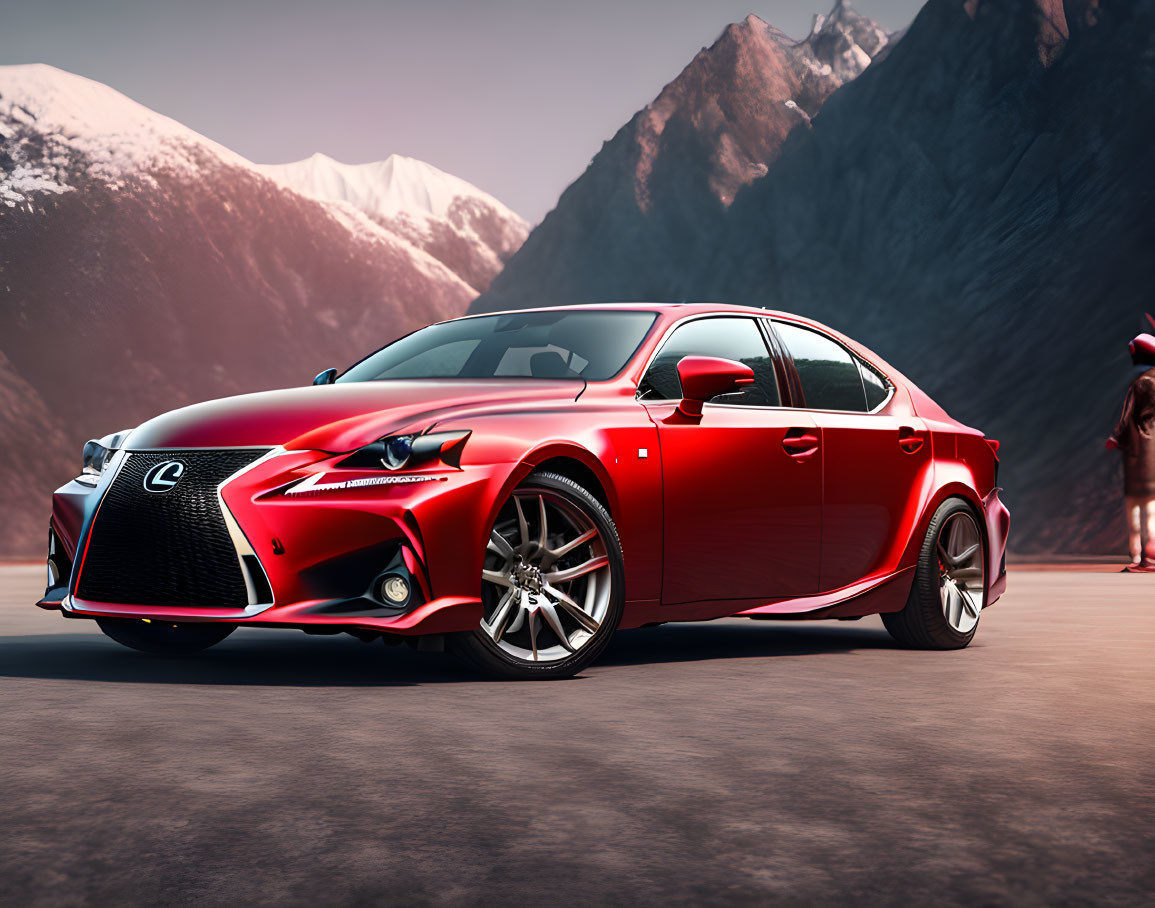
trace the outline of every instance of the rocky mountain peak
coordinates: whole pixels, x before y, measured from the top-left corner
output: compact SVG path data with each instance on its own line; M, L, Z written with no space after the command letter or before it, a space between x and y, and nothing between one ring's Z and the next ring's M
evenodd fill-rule
M808 37L798 42L753 14L726 27L715 43L700 51L686 68L632 121L636 146L635 195L639 209L649 213L652 201L651 179L661 154L674 143L694 140L709 159L705 163L710 191L724 205L729 205L740 188L763 174L790 130L807 123L834 90L860 74L876 56L890 46L894 38L872 20L854 11L847 0L838 0L828 15L817 17Z
M876 22L854 10L848 0L838 0L828 16L816 15L809 35L798 47L800 52L809 54L819 66L828 66L841 82L846 82L860 74L891 42L892 36Z

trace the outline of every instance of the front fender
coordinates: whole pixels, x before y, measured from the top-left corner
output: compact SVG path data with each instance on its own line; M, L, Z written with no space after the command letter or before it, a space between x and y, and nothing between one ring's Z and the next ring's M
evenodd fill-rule
M584 407L549 408L523 414L506 413L492 420L447 420L437 425L436 431L469 429L473 432L464 450L462 468L498 463L511 464L499 485L491 484L493 496L486 504L484 531L477 544L483 552L486 535L512 490L536 469L555 462L560 473L571 473L565 462L578 465L599 483L619 537L627 565L626 602L660 598L662 543L662 473L657 431L643 407L632 399L601 402Z

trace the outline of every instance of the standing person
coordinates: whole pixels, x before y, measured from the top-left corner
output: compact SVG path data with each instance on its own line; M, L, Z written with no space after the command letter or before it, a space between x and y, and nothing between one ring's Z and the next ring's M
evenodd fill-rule
M1123 455L1125 500L1131 562L1125 571L1155 571L1155 368L1148 368L1132 381L1125 398L1122 413L1106 444L1107 450L1120 449ZM1144 333L1134 338L1129 345L1132 361L1137 366L1155 366L1155 336Z

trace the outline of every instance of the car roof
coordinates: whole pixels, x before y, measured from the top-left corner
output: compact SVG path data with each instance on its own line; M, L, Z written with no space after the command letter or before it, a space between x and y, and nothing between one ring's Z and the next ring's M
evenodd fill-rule
M472 313L462 318L471 318L494 315L510 315L531 312L566 311L580 310L591 311L644 311L666 314L687 315L726 312L801 318L789 313L757 307L714 302L685 302L621 302L587 303L495 310L490 312Z

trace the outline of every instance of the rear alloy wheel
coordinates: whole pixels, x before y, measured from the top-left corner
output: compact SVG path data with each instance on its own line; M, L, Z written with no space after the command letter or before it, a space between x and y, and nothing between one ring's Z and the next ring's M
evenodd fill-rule
M957 649L967 646L975 634L985 599L985 545L978 521L970 506L960 499L949 499L940 506L931 521L921 551L911 592L905 608L900 612L882 615L885 627L895 640L909 646L926 649Z
M623 605L624 567L616 530L605 508L586 490L567 477L545 472L531 475L512 495L499 513L487 544L481 580L484 617L478 630L452 639L452 648L474 666L492 675L509 679L564 678L583 670L601 653L620 620Z
M222 641L235 630L235 626L212 623L175 623L156 620L113 618L97 618L97 623L102 631L110 638L127 647L155 655L186 655L206 649Z

